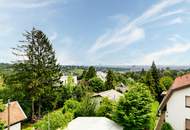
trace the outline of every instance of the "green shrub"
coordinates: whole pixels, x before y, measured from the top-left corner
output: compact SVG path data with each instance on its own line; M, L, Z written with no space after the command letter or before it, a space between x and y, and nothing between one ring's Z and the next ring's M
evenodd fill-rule
M114 107L114 102L110 100L107 98L103 98L102 103L101 101L100 105L97 110L96 113L97 116L104 116L108 118L111 118L111 115L113 111Z
M88 96L84 98L83 98L81 103L80 101L80 106L79 107L75 112L75 117L84 116L95 116L96 115L95 110L97 105L95 101L93 100Z
M150 121L150 130L154 130L154 128L156 124L157 113L159 105L159 102L155 101L152 105L152 111Z
M3 122L0 120L0 130L4 130L5 126Z
M73 99L71 99L67 100L64 104L63 109L63 113L68 112L74 113L78 108L79 110L80 103L77 101Z
M73 119L73 114L71 112L67 112L63 114L61 110L56 110L58 111L55 111L44 116L42 120L39 121L34 125L35 129L42 130L49 130L47 129L53 130L57 130L59 128L65 128L69 122Z
M166 122L162 125L161 130L173 130L172 126L170 124Z

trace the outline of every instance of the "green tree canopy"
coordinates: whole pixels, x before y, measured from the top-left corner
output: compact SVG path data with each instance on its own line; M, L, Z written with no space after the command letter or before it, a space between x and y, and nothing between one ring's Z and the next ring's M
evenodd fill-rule
M18 96L23 98L22 103L26 100L29 100L26 102L31 102L32 116L33 118L37 112L39 117L41 114L41 108L55 107L53 105L57 96L57 93L60 87L60 78L62 74L61 71L61 67L57 62L55 54L55 50L54 52L52 45L48 39L48 37L40 30L33 28L31 32L26 32L24 35L25 40L21 41L21 44L17 46L17 47L13 49L13 53L21 58L24 56L24 59L17 61L14 65L14 75L10 76L11 77L8 81L9 84L14 92L14 93L10 94L13 95L12 99L18 100ZM38 112L34 109L38 106ZM47 102L51 102L53 104L47 104ZM19 94L19 96L15 94L15 93Z
M168 90L172 84L173 83L173 79L172 78L168 76L165 76L161 78L159 82L160 86L161 86L162 90Z
M88 80L94 77L96 77L96 69L92 66L90 66L86 74L85 79Z
M105 90L104 87L104 83L100 78L96 77L93 78L89 80L89 85L92 90L92 91L97 92L104 91Z
M106 75L105 89L107 90L114 89L115 88L114 83L114 74L112 70L108 70L107 77Z
M113 114L113 120L114 120L123 126L124 126L124 130L142 130L149 129L150 125L151 113L152 102L153 102L151 94L148 88L148 87L143 84L136 84L132 86L131 86L130 90L127 92L123 98L121 98L116 107L116 111Z

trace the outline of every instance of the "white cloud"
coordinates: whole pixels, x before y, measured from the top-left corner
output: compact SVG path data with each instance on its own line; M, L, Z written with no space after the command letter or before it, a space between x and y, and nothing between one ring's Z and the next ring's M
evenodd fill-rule
M176 44L172 47L171 47L155 52L149 54L144 57L143 62L145 64L150 64L153 60L157 60L156 61L165 56L172 55L170 54L182 53L188 51L190 48L190 44Z
M135 19L129 23L119 28L117 28L110 32L108 32L99 37L96 41L94 45L90 48L89 52L92 53L96 52L97 51L102 48L104 48L111 45L118 44L123 44L123 46L125 46L133 43L138 40L142 39L145 34L144 32L144 28L141 26L144 24L150 21L151 21L152 18L157 17L155 20L165 17L169 15L172 15L183 12L179 10L175 12L171 12L167 14L163 14L158 18L158 16L157 15L161 13L166 9L174 5L186 1L184 0L164 0L160 2L151 7L140 16ZM131 35L135 32L141 32L138 34L142 36L137 36ZM142 27L139 27L140 26Z
M179 24L183 23L183 21L180 17L176 17L178 18L175 18L165 24L166 25L172 25Z
M61 0L0 0L0 8L36 8L48 6L57 2Z

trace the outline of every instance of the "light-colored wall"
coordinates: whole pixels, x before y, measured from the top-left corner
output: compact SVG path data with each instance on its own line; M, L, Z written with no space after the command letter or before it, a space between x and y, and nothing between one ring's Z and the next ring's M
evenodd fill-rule
M17 124L11 126L10 129L11 130L21 130L21 123L17 123ZM7 129L8 128L4 129L7 130Z
M167 108L166 114L165 116L166 122L170 123L174 129L175 130L185 130L185 119L190 119L190 108L186 108L185 105L185 96L190 96L190 87L188 88L187 88L180 90L174 92L171 96L169 100L168 99Z

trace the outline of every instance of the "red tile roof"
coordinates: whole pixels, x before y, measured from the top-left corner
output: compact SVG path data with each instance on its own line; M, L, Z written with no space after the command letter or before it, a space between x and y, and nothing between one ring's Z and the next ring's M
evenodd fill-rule
M166 95L160 105L159 110L162 110L165 106L170 97L174 91L180 90L184 88L190 87L190 73L184 75L183 76L177 77L174 81L172 85L168 91Z
M11 102L10 105L10 125L12 125L16 123L20 122L26 119L27 118L25 114L17 101L13 101L15 102ZM0 121L1 119L4 123L5 122L6 127L8 124L8 105L6 105L6 107L4 111L2 112L0 112Z

